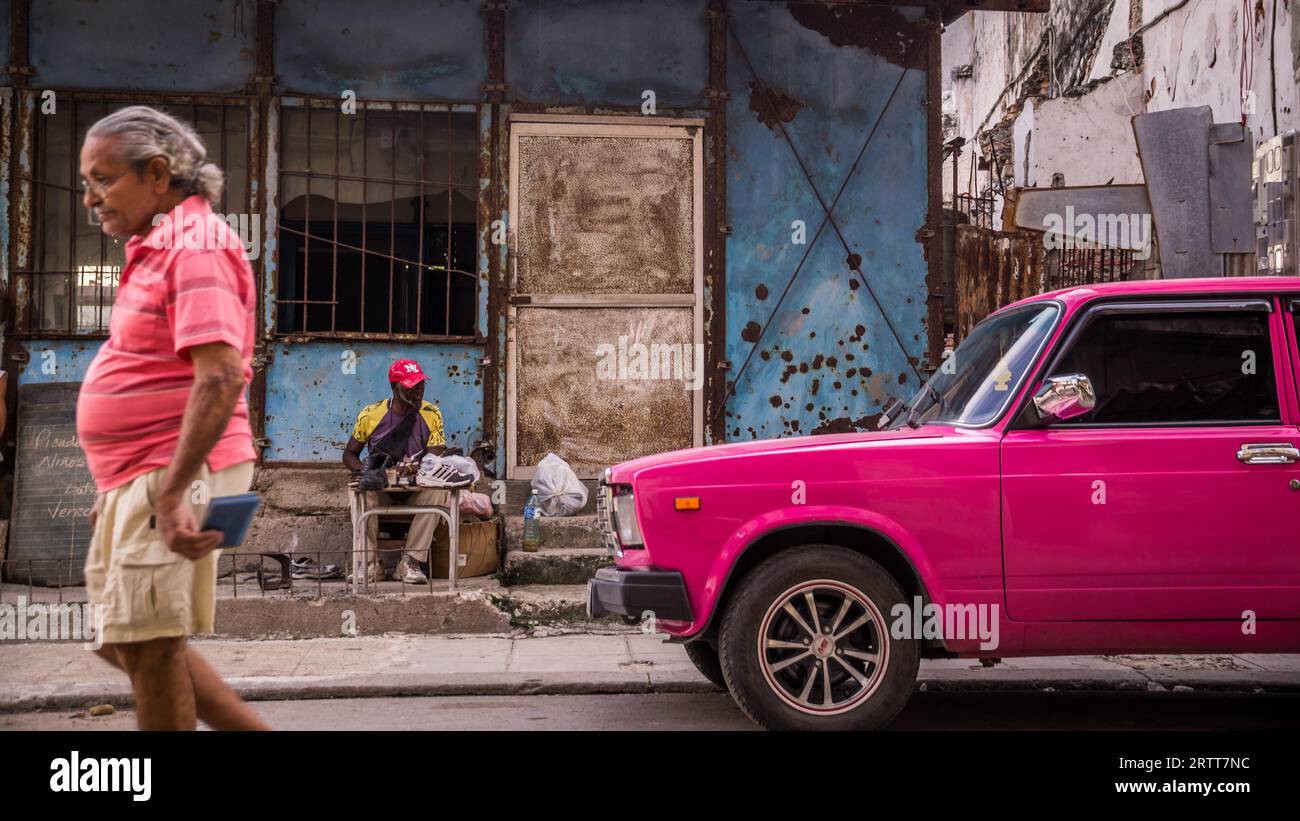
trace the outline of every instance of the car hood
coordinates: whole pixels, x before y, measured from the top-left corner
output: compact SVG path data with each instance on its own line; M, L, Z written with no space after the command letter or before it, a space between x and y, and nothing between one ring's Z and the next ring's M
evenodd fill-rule
M937 438L950 431L946 428L926 426L916 429L904 428L897 430L820 435L752 441L670 451L639 458L612 466L609 470L609 481L616 484L633 483L640 474L655 468L716 461L737 458L835 448L846 446Z

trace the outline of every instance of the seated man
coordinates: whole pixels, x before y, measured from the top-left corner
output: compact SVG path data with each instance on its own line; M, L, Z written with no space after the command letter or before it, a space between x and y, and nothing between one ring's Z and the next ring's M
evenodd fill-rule
M440 455L446 450L442 414L437 406L423 399L427 378L416 361L405 359L394 362L388 371L392 397L365 406L358 415L354 429L342 455L343 464L353 471L362 471L365 467L361 458L362 449L369 445L368 456L379 452L388 453L394 464L409 456L418 460L426 453ZM420 564L428 561L430 547L440 518L434 514L423 514L412 517L402 557L397 568L396 577L405 583L418 584L427 583L428 579ZM425 489L407 493L365 492L365 506L388 505L447 506L451 500L447 490ZM366 540L367 554L367 577L369 581L383 580L384 572L378 557L378 518L373 516L367 520ZM354 526L358 510L354 503L352 511Z

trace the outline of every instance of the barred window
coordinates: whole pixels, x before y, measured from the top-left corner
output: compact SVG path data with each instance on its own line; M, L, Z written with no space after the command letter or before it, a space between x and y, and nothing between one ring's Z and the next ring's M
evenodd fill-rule
M478 119L475 106L357 101L355 113L343 113L340 99L286 97L281 99L278 213L280 243L277 278L276 333L333 337L472 339L477 335L478 278L477 269Z
M28 336L106 337L118 281L124 262L125 239L105 236L83 204L79 181L80 149L86 133L99 118L128 105L151 105L193 124L207 147L209 160L217 163L226 173L226 188L214 210L221 215L249 215L249 148L252 142L246 97L152 96L56 91L53 112L43 113L42 91L27 92L33 122L34 176L20 179L30 183L33 232L27 262L17 270L16 333Z

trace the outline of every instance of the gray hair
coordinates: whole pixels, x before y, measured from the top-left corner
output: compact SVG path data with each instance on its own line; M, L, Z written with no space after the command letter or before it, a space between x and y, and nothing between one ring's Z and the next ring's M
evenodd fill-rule
M135 105L122 108L97 121L87 132L86 139L115 137L119 140L121 157L139 170L154 157L163 156L168 162L173 186L179 187L188 195L203 195L211 204L216 204L224 188L224 174L216 164L204 161L208 150L192 125L148 106Z

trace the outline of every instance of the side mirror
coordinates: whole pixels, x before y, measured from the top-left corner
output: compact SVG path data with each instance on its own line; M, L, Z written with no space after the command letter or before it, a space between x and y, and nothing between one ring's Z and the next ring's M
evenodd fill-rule
M1065 421L1082 415L1092 410L1096 403L1096 396L1091 382L1087 376L1082 374L1070 374L1048 378L1034 397L1033 401L1040 421L1049 422Z

